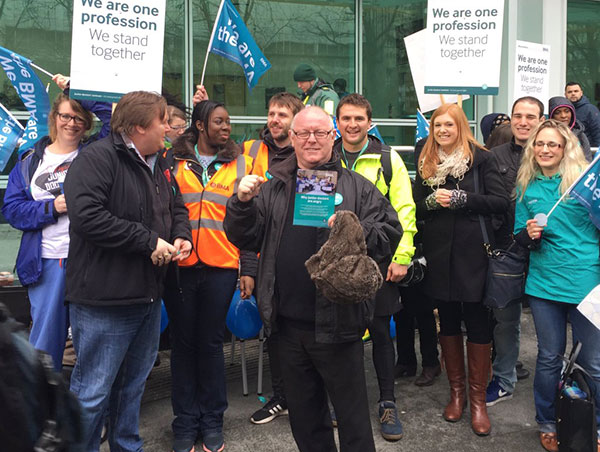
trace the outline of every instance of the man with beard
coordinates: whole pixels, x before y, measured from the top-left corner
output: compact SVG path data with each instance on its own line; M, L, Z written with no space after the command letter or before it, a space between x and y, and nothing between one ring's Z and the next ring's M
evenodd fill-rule
M294 152L289 135L290 127L294 116L305 107L296 96L287 92L282 92L274 95L269 101L267 127L261 134L261 139L243 142L243 152L254 159L253 173L266 179L269 168L274 164L286 159ZM278 416L287 414L287 404L282 381L280 363L278 353L278 335L275 330L267 340L273 396L266 404L251 416L250 421L255 424L264 424L270 422Z

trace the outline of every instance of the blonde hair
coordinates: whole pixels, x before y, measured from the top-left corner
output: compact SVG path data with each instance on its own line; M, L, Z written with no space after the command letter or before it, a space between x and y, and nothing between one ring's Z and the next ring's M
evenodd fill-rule
M472 165L473 157L472 145L482 149L486 149L474 137L469 126L468 121L463 110L458 105L448 103L442 105L436 109L431 118L430 125L430 133L420 155L418 169L423 179L428 179L436 174L437 167L440 162L438 155L438 146L434 138L434 124L437 117L445 114L449 114L457 126L458 132L456 148L462 147L463 157L469 160L469 164Z
M553 119L549 119L540 123L529 138L524 148L519 169L517 174L514 198L519 194L521 201L528 186L536 176L542 173L541 169L535 159L534 144L540 131L547 128L552 129L560 134L564 142L564 150L563 157L559 165L558 173L561 175L562 179L559 189L561 196L580 175L583 170L589 165L583 153L578 139L567 126Z

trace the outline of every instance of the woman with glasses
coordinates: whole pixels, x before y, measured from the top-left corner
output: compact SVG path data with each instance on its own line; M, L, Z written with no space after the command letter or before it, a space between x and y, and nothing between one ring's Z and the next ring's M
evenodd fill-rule
M83 146L91 140L85 138L93 124L93 113L103 122L103 129L94 139L107 135L110 127L111 104L69 99L68 94L62 93L56 97L49 114L49 136L42 137L32 148L23 152L9 176L2 212L12 227L23 231L16 267L20 282L27 287L31 307L32 327L29 339L33 346L50 354L57 370L61 369L63 355L69 322L67 309L64 304L65 277L69 244L69 222L67 214L67 205L62 189L63 182L71 163ZM69 79L57 73L53 79L61 89L66 90Z
M485 401L491 355L491 333L488 310L482 303L487 270L487 261L480 215L492 238L491 215L505 211L510 203L494 156L477 142L471 133L467 119L461 108L454 104L444 104L433 113L431 120L431 132L420 155L416 159L418 168L413 193L417 210L417 218L423 221L422 234L423 251L427 261L427 271L422 288L438 308L440 320L440 334L439 338L451 391L451 398L442 415L449 422L459 422L466 404L466 381L463 337L460 322L465 322L467 333L468 382L472 429L478 435L488 435L491 430Z
M168 279L164 298L169 317L172 340L171 368L172 374L172 404L175 418L172 424L174 436L173 451L188 452L193 450L197 439L202 438L204 452L220 451L224 448L223 427L223 416L227 406L224 367L223 343L226 313L235 290L240 265L240 284L243 299L249 297L253 290L257 261L256 254L241 252L227 240L223 227L227 199L236 193L239 182L252 169L251 158L241 155L241 149L230 139L231 129L229 114L222 103L206 100L194 106L191 125L173 145L173 172L183 195L192 227L193 251L188 258L178 262L177 274Z
M547 451L558 451L554 401L563 363L560 357L565 354L567 322L571 323L573 342L582 342L582 348L577 362L590 373L593 378L588 381L595 389L597 421L600 427L600 331L577 310L577 306L588 293L600 283L600 262L598 257L600 234L592 222L586 209L576 201L568 196L559 202L549 218L535 219L537 214L548 214L564 193L588 165L577 138L566 125L554 120L546 120L539 125L526 144L516 180L515 239L530 250L530 260L525 292L528 296L536 329L538 346L534 385L534 397L541 444Z
M168 120L170 129L166 133L165 137L166 147L170 148L177 138L179 138L185 131L187 127L187 117L186 113L179 108L170 104L167 108Z

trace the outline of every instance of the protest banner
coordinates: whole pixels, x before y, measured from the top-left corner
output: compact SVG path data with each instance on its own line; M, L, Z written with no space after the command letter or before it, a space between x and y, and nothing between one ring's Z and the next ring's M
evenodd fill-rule
M590 218L596 227L600 229L600 153L597 153L594 159L588 167L573 185L570 195L586 208L590 214Z
M429 123L423 114L419 109L417 112L417 124L415 138L415 144L421 140L428 137L430 132L430 127Z
M570 195L588 210L590 218L595 226L600 230L600 189L598 182L600 175L600 152L598 152L588 166L578 177L565 191L547 214L543 213L536 214L534 218L540 226L546 226L549 218L553 212L557 207L566 197Z
M1 103L0 106L0 171L4 171L5 168L24 130L21 125Z
M504 7L504 0L455 0L451 2L444 0L428 0L426 57L425 86L425 94L460 94L497 95L499 87Z
M25 150L32 147L36 142L44 136L48 135L48 118L50 110L50 101L45 87L33 69L31 60L24 57L3 47L0 47L0 64L5 72L23 103L30 114L30 116L20 141L20 150Z
M73 10L73 24L71 53L70 94L73 98L112 102L117 102L126 93L137 90L162 92L162 84L164 29L166 0L75 0Z
M516 99L526 96L531 96L540 100L544 105L545 113L547 113L549 95L550 77L550 46L548 45L516 40L514 90L513 98Z
M263 54L250 33L238 12L233 5L230 0L222 0L215 20L204 63L200 84L204 84L204 79L209 52L211 52L226 58L242 67L250 91L255 86L262 75L272 66Z
M442 103L440 96L436 94L425 94L424 85L425 71L426 49L427 31L424 29L406 37L405 36L404 40L416 94L421 112L428 112L437 109ZM445 95L444 98L445 103L456 103L459 97L455 95ZM469 95L464 95L463 100L469 99Z

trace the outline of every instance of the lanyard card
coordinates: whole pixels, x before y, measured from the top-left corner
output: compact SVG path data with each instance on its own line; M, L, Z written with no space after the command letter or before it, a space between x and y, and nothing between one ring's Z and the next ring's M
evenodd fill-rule
M298 169L297 174L295 200L293 220L293 225L320 227L328 227L327 223L329 218L334 214L336 186L337 182L337 172L333 171L324 171L316 170Z

